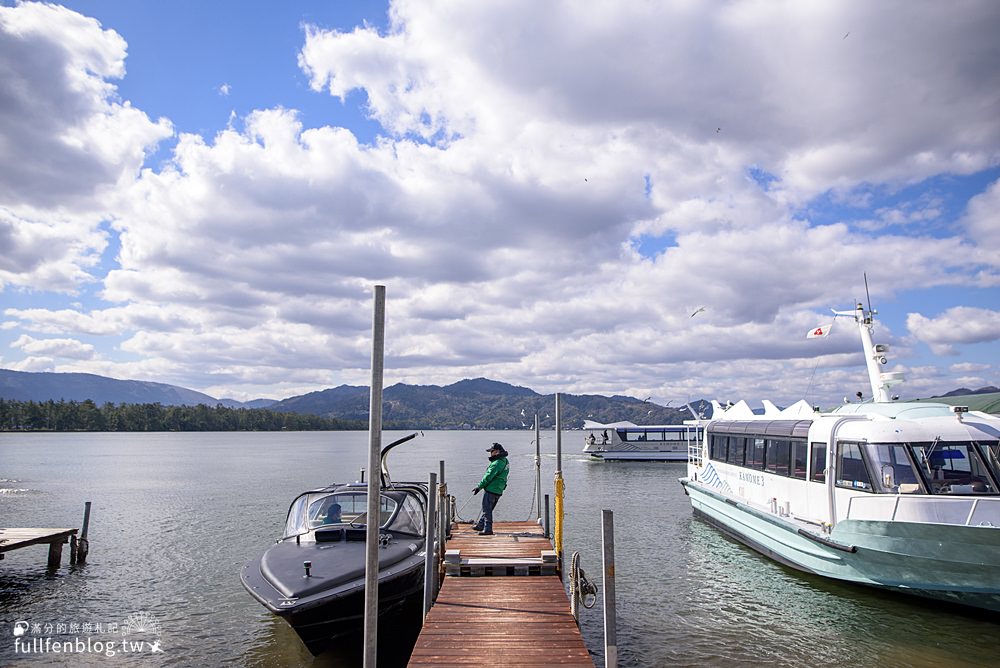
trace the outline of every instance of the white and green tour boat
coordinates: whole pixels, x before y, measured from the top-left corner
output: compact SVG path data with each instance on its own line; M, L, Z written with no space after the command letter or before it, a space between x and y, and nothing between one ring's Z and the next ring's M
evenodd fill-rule
M758 415L744 401L724 407L715 402L702 442L690 452L687 477L681 480L695 513L746 545L788 566L827 577L1000 612L1000 417L962 407L927 401L895 402L889 389L903 380L900 373L879 373L888 347L872 344L873 312L859 304L855 310L836 314L854 318L860 331L872 389L872 400L846 404L829 412L819 412L802 401L781 411L768 401Z
M595 459L607 461L652 461L683 462L687 460L691 444L699 442L703 436L703 429L693 421L687 421L683 424L640 426L628 421L605 424L587 420L584 424L585 435L583 452Z

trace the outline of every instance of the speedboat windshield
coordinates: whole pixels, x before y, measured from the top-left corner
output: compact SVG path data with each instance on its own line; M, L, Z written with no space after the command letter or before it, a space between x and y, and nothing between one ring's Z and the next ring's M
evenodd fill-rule
M340 525L367 525L367 492L311 492L298 497L293 503L288 514L284 536L290 536L302 534L321 527ZM395 500L384 495L379 498L379 526L384 527L389 523L396 511L398 505Z
M360 528L367 525L368 492L361 490L318 491L302 494L292 503L287 517L284 537L301 535L317 529L340 526ZM424 507L416 494L391 490L380 495L378 524L381 530L419 535L423 535L425 528Z

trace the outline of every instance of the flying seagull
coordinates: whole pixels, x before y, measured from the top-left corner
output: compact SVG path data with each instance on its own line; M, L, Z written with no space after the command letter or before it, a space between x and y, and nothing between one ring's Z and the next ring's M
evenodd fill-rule
M702 306L703 307L700 307L696 310L689 316L693 318L696 315L706 310L706 307Z
M850 32L849 30L844 36L842 39L846 39L849 36Z

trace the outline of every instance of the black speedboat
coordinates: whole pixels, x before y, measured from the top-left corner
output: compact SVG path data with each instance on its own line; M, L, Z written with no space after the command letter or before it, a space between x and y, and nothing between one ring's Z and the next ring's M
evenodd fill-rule
M243 567L240 579L249 593L272 612L286 620L313 654L319 654L339 642L347 646L359 644L363 640L367 517L367 483L336 484L302 493L290 504L283 536L272 546ZM414 621L419 626L424 576L427 496L427 483L391 482L385 469L385 458L390 448L412 438L415 434L383 448L379 511L379 621L394 621L399 615L416 612Z

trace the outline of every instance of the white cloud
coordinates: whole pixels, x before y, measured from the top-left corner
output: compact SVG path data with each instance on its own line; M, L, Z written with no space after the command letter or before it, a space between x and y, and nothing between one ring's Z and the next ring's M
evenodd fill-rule
M1000 252L1000 181L996 181L983 193L973 197L970 201L962 221L971 239L973 239L977 246L995 256Z
M1000 340L1000 311L980 308L959 306L948 309L935 318L929 318L917 313L908 313L907 318L907 326L911 334L917 339L929 345L935 353L943 355L956 354L954 344L974 344Z
M71 338L84 334L112 339L131 362L95 357L60 363L60 368L178 383L223 394L299 392L342 383L368 383L370 285L388 284L387 380L444 384L469 376L488 376L544 390L656 393L666 398L768 396L778 400L851 396L866 383L855 332L843 327L818 344L801 338L828 306L849 307L866 273L881 304L915 287L998 285L997 186L971 202L960 229L947 229L940 200L929 197L872 211L866 224L814 224L799 209L822 192L844 207L870 207L875 188L893 191L939 173L967 174L997 163L1000 146L994 91L1000 89L995 45L1000 5L972 2L961 13L929 3L597 3L593 5L403 1L392 3L389 31L307 29L299 60L314 89L343 98L360 89L384 134L368 145L338 126L305 127L297 111L280 107L256 110L210 138L183 133L166 165L137 172L144 154L171 130L117 99L111 81L124 73L125 44L120 36L68 11L39 5L0 10L0 27L10 36L0 55L41 99L70 101L17 154L36 174L22 191L15 170L0 168L0 282L27 288L72 290L96 274L106 305L90 301L73 310L7 309L17 331ZM942 322L911 313L910 332L942 353L967 340L948 340ZM0 139L28 121L14 108L0 111ZM46 159L87 164L57 179L45 178ZM116 266L105 273L96 266L114 234L120 243ZM778 177L765 188L750 176L753 166ZM643 255L637 249L653 241L664 251ZM14 31L12 16L36 21Z
M26 335L22 335L11 344L12 348L20 349L25 353L35 356L40 355L49 358L65 358L83 360L92 359L95 355L94 346L83 343L75 339L64 338L58 339L35 339Z
M0 144L3 148L0 179L0 287L6 284L67 292L90 279L87 273L105 246L105 237L98 228L104 207L102 198L110 188L136 174L148 149L171 132L168 121L151 122L144 113L117 99L114 86L107 81L124 75L125 42L115 31L103 30L96 21L55 5L26 3L0 8L0 71L4 72L0 92Z

